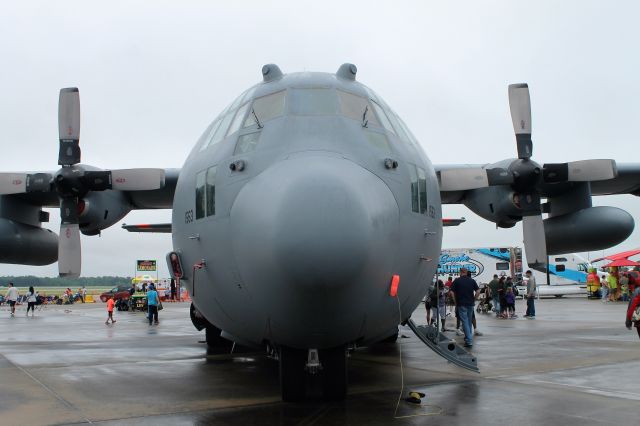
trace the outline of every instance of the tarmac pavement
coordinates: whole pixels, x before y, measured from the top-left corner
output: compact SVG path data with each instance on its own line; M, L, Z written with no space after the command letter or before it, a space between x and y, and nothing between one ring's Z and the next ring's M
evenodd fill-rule
M326 403L317 398L300 405L280 402L277 363L261 353L207 354L203 332L196 331L189 320L189 303L164 303L159 326L149 326L142 312L115 312L116 324L105 326L106 309L103 303L47 307L37 310L34 318L26 317L23 305L12 319L6 306L0 307L0 425L47 425L95 423L105 425L127 425L258 424L263 425L420 424L441 425L506 423L516 425L640 425L640 339L624 327L625 303L603 303L579 297L537 301L537 319L500 320L491 315L477 314L479 328L485 335L475 338L473 350L479 361L480 375L457 367L433 354L407 327L401 327L400 343L360 349L352 354L349 364L349 397L342 403ZM403 398L411 389L427 394L419 406L397 400L404 382ZM425 323L424 307L420 306L412 316L417 324ZM526 304L518 299L517 309L522 315ZM446 333L461 343L462 338L450 332ZM448 328L455 326L455 319L447 321Z

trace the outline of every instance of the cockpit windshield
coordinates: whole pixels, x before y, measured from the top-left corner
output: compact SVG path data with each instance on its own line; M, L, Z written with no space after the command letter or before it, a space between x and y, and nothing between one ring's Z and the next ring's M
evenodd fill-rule
M338 106L337 98L335 90L327 88L310 88L308 89L292 89L290 93L290 112L294 115L333 115L337 114Z
M285 91L280 91L263 97L256 98L253 103L252 108L245 122L243 127L247 127L257 124L260 129L264 122L283 115L285 108Z

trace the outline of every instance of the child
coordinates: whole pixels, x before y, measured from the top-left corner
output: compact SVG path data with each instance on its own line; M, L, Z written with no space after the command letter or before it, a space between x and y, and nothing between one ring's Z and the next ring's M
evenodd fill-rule
M517 318L517 315L515 315L515 295L513 292L513 288L508 286L507 291L505 297L509 318Z
M442 332L446 331L445 330L446 311L445 300L445 292L444 283L440 280L438 280L437 285L438 290L437 293L434 285L434 289L431 300L431 307L433 311L433 317L432 321L436 321L438 314L440 314L441 326Z
M105 322L105 324L109 324L110 319L113 324L117 321L113 319L113 311L115 303L114 297L110 297L107 302L108 319Z

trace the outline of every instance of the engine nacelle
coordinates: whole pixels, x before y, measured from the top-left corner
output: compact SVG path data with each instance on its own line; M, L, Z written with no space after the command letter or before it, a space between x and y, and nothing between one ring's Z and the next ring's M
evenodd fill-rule
M86 235L95 235L99 234L101 230L108 228L122 219L130 212L132 208L130 203L124 194L119 191L108 190L100 192L92 192L88 194L82 199L81 206L81 212L79 216L80 228L81 232Z
M514 204L514 192L511 188L503 186L492 186L468 191L464 201L465 206L479 216L503 228L509 228L514 226L521 219L522 213L520 209Z
M58 236L51 230L19 223L5 218L0 218L0 263L21 264L39 266L51 264L57 261L58 257Z
M544 225L547 250L549 255L555 254L602 250L612 247L620 243L630 236L634 228L634 218L624 210L613 207L600 206L587 208L571 213L553 217L544 220Z

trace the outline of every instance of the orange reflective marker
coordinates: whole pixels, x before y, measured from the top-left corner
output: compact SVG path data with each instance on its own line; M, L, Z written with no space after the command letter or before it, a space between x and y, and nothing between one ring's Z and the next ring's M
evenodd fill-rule
M390 291L390 296L395 297L397 296L398 287L399 285L400 279L399 275L393 275L392 277Z

